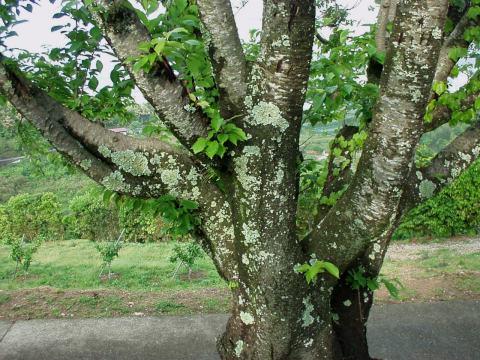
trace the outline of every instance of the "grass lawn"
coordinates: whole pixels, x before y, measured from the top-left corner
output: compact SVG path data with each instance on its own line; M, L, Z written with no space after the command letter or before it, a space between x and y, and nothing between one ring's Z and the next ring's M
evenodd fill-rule
M206 257L198 261L190 280L185 269L175 278L171 278L176 266L168 261L174 243L139 244L127 244L112 264L113 277L109 281L106 277L99 278L101 263L100 257L92 242L85 240L71 240L43 244L34 258L28 274L21 273L13 279L15 263L9 258L9 247L0 246L0 319L60 318L134 316L227 312L230 306L230 295L226 284L217 274L211 261ZM408 256L393 257L384 264L383 274L391 278L399 278L405 287L400 292L400 300L391 300L384 288L378 291L376 297L377 302L446 300L457 299L480 299L480 252L462 254L450 249L428 251L423 250Z
M17 277L13 278L15 264L9 257L9 248L5 246L0 247L0 318L79 317L99 317L125 315L181 314L226 311L229 305L228 290L226 284L217 274L211 261L206 257L198 261L189 280L186 269L175 278L171 277L176 266L168 261L173 247L173 243L146 244L128 244L120 250L119 258L115 259L112 264L113 279L100 278L101 261L92 241L84 240L76 240L42 244L30 267L28 274L19 273Z

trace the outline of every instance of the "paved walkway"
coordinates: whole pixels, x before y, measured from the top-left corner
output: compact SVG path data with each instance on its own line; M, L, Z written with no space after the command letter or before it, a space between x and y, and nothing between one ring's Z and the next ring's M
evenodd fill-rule
M74 320L41 320L19 321L15 323L0 322L0 360L168 360L218 360L215 348L215 338L224 328L227 315L207 315L203 316L144 318L94 319ZM369 329L369 337L373 356L390 360L480 360L480 301L444 303L385 305L373 307Z

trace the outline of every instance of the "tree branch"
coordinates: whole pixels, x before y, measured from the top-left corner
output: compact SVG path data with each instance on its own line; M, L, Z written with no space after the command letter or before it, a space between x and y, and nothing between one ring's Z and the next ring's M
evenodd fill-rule
M363 256L371 244L375 251L370 255L374 258L381 256L382 240L385 232L389 231L398 212L402 193L415 148L423 131L423 114L428 101L442 40L435 35L435 29L444 27L449 0L427 0L417 2L401 3L398 8L391 43L387 56L381 82L381 95L375 109L369 136L365 144L357 171L348 190L312 232L308 252L330 260L344 271L353 260ZM418 23L424 24L419 30Z
M165 64L157 61L152 71L147 74L142 71L134 72L132 63L127 60L140 56L141 52L138 47L140 43L151 41L150 35L145 27L140 21L134 11L125 4L125 0L119 0L111 1L103 0L96 2L103 10L91 9L94 17L102 27L107 41L129 72L144 96L148 100L164 123L184 146L189 149L198 137L204 137L208 134L209 120L198 111L190 112L185 109L191 104L188 95L181 83L174 78L172 70ZM104 15L98 12L105 10Z
M342 138L347 141L351 140L356 133L358 133L358 127L345 125L336 135L331 147L328 162L327 176L325 182L322 192L322 196L329 198L328 197L335 193L343 190L350 183L353 174L351 166L352 166L353 157L354 153L350 152L348 148L342 148L339 144L339 140ZM328 213L332 206L333 205L319 204L317 208L317 215L315 219L315 223L318 224ZM341 164L336 164L336 162L340 157L344 157L344 161L348 162L348 165L342 168ZM336 147L341 151L340 156L336 156L333 151ZM338 174L335 173L337 168Z
M376 35L375 39L376 43L377 51L382 52L386 52L387 46L387 42L388 34L387 27L390 22L394 20L398 0L383 0L381 3L378 15Z
M302 0L298 1L282 0L278 1L270 0L264 0L263 19L261 42L261 51L259 59L259 66L253 68L260 73L252 73L252 87L259 88L257 92L263 100L273 103L281 109L285 109L284 117L293 123L292 130L299 129L305 94L306 85L308 81L313 42L315 34L315 8L313 0ZM262 84L258 83L258 78L263 79Z
M200 166L186 153L158 140L146 139L137 139L109 131L100 124L91 122L75 112L65 107L26 79L14 68L0 61L0 91L24 118L30 121L57 150L94 180L100 183L110 190L127 195L148 198L155 198L165 194L171 194L181 199L189 199L195 201L200 205L201 229L208 241L208 246L215 262L222 271L222 275L228 279L235 278L237 272L235 263L231 259L234 243L233 229L230 206L224 195L204 174L204 169ZM228 266L223 266L227 262L233 262Z
M210 55L215 75L216 81L220 94L220 107L222 111L222 115L227 118L240 114L246 94L247 86L246 80L247 76L246 66L246 62L239 36L232 9L231 4L229 0L198 0L197 4L199 8L201 19L212 41L209 45L210 49Z
M474 24L474 22L468 18L466 12L461 18L450 35L446 38L442 47L439 57L438 64L435 76L434 81L439 82L446 82L452 70L456 64L449 56L449 51L453 48L457 47L468 48L470 43L465 40L464 37L465 30L470 26Z
M405 200L408 204L405 208L404 212L419 204L423 201L433 196L439 192L456 178L470 165L479 158L480 152L480 122L477 122L466 130L460 135L444 149L438 153L428 166L424 168L417 168L411 175L408 181Z
M441 105L436 107L433 112L433 120L429 123L425 123L425 132L429 132L434 130L450 121L451 117L452 117L453 111L446 106ZM460 107L459 111L465 111L473 107L476 100L480 95L480 91L476 93L471 95L462 101Z

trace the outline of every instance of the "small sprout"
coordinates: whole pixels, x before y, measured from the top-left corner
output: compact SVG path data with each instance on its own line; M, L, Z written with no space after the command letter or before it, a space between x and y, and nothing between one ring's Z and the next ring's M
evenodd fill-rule
M302 265L295 267L294 271L298 273L304 273L307 283L315 282L319 273L327 272L331 275L338 279L339 279L339 271L338 267L331 263L327 261L320 261L315 259L311 264L306 263Z

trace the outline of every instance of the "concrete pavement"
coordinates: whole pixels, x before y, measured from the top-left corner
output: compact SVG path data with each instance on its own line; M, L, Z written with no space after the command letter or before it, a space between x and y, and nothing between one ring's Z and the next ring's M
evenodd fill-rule
M215 348L215 338L224 328L228 316L222 315L184 316L170 316L151 318L85 319L79 320L41 320L19 321L15 323L0 322L0 360L178 360L218 360ZM480 301L419 304L378 305L373 307L369 329L369 338L372 356L390 360L480 360Z

